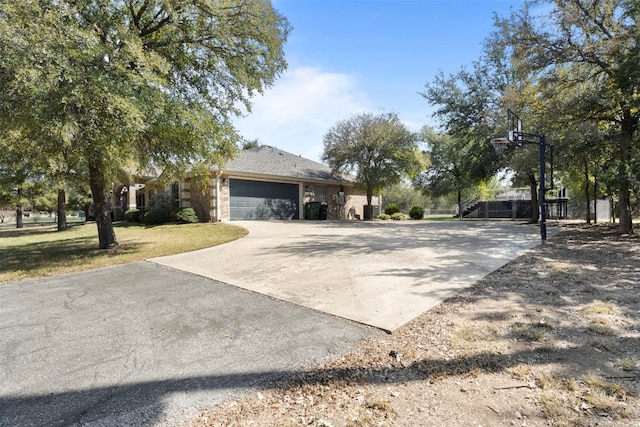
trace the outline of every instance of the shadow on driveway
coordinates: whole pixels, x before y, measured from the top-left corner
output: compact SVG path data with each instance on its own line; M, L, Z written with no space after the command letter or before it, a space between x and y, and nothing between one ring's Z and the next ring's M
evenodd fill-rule
M393 331L433 306L541 243L537 227L508 221L451 221L435 222L419 221L329 222L321 221L289 222L238 222L249 230L249 235L231 243L191 253L153 259L150 261L207 277L300 305L389 331ZM555 227L549 227L549 237L557 231Z

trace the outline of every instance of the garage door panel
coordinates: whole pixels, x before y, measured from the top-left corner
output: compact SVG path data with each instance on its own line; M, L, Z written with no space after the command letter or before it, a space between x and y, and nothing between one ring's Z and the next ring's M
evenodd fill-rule
M230 179L230 220L236 220L299 219L299 188L297 184L291 184L244 180Z

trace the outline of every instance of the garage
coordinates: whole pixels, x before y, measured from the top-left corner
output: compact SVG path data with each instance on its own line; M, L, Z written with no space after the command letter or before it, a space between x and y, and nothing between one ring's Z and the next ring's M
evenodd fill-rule
M280 220L299 219L299 185L295 184L235 179L229 179L230 215L230 220Z

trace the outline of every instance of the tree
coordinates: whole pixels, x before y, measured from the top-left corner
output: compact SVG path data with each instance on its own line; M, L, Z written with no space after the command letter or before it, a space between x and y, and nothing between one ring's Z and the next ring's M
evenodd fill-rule
M326 133L323 139L324 145L324 151L321 158L335 171L341 173L356 173L355 182L366 188L368 212L367 218L371 219L371 202L373 194L387 186L399 183L404 176L412 177L420 171L422 160L418 145L418 135L408 130L395 113L385 113L379 114L363 113L339 122Z
M382 199L385 205L396 204L402 212L408 213L411 206L418 205L423 207L428 206L430 200L420 191L413 187L410 183L401 182L396 184L388 186L385 186L382 192Z
M45 164L40 156L25 156L21 150L36 152L37 147L34 141L28 138L22 132L1 132L0 137L0 186L3 190L5 201L15 208L16 222L16 228L23 228L23 208L31 203L42 192Z
M608 122L614 124L618 130L615 141L617 152L617 169L620 233L632 232L631 203L632 167L638 154L635 145L640 118L640 98L637 93L640 86L640 54L638 21L640 10L637 0L533 0L522 10L513 12L509 19L496 19L497 26L501 29L505 41L513 49L513 63L520 71L538 82L542 91L549 87L555 87L557 100L562 95L575 107L572 111L575 120L591 121L597 123ZM546 13L531 13L531 6L544 6L551 5ZM584 91L585 83L589 84L589 91Z
M437 107L433 115L441 122L444 132L440 134L428 127L423 128L423 138L427 141L431 160L431 167L414 180L414 184L426 193L436 197L443 196L450 192L455 192L460 215L462 219L462 195L464 191L488 179L497 172L499 164L498 159L489 142L504 125L503 105L505 96L510 93L513 77L511 69L504 66L504 52L498 45L486 43L485 52L479 61L474 62L471 70L462 69L457 73L446 77L441 71L431 83L426 85L426 90L421 95L431 104Z
M91 190L101 249L118 246L107 202L109 186L120 165L134 159L141 168L152 164L169 175L184 172L189 166L201 164L221 164L234 153L239 138L231 123L232 116L239 114L242 106L250 110L250 98L271 84L286 67L282 48L290 29L288 22L265 0L109 0L99 1L55 0L5 0L0 5L0 88L0 128L25 130L40 145L38 155L48 159L57 157L63 147L68 148L68 171L85 169Z
M494 174L495 155L492 148L483 140L475 144L471 141L445 134L440 134L428 127L424 127L422 131L422 138L426 143L431 165L427 170L423 172L414 179L414 185L419 188L425 193L433 197L439 197L455 192L460 220L463 218L462 197L464 191L474 187Z

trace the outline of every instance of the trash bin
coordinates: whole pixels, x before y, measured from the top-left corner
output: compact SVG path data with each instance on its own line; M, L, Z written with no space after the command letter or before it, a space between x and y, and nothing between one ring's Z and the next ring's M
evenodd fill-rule
M319 202L309 202L305 204L305 219L312 220L319 220L320 218L320 213L321 203Z
M319 219L322 220L327 220L328 206L327 204L323 203L322 203L320 207L319 215Z

